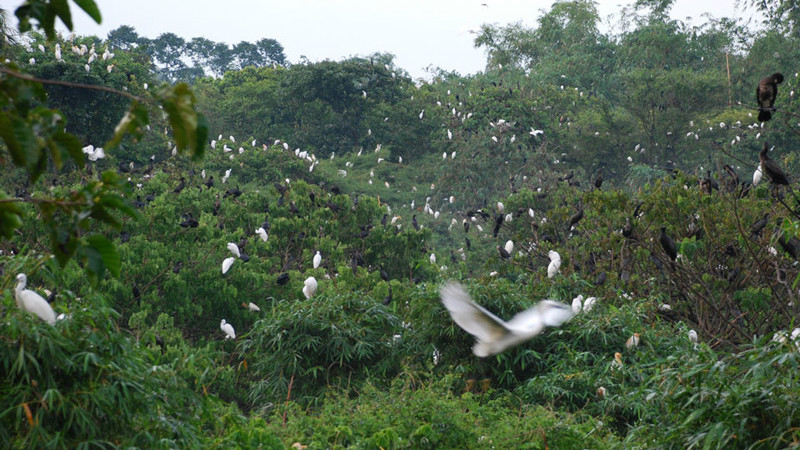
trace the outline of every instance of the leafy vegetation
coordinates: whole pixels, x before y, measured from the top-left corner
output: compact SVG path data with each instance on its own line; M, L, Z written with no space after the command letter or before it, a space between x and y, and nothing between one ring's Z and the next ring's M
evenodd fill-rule
M93 36L63 38L52 31L55 17L70 25L62 2L33 1L16 11L28 33L3 42L7 62L0 66L0 163L6 175L0 181L0 368L0 440L7 448L134 447L487 448L787 448L800 442L798 367L798 197L793 189L750 180L762 148L788 174L798 173L796 30L793 22L775 22L791 12L779 1L764 29L754 31L726 18L693 28L667 17L670 2L639 2L630 10L631 26L617 35L603 34L592 1L557 1L533 29L484 25L474 44L488 51L486 71L470 76L441 72L428 81L414 81L386 54L293 65L286 62L279 44L268 39L234 48L166 34L151 41L122 26L103 40ZM437 290L448 279L462 279L475 301L505 320L544 297L570 304L579 295L597 300L566 324L492 357L478 358L471 353L473 338L450 319ZM28 273L29 288L47 297L59 318L52 326L15 305L15 274ZM752 89L760 78L777 71L785 74L771 122L757 123ZM548 274L549 251L558 251L563 262L554 277ZM661 244L662 233L676 241L674 260ZM222 318L236 329L232 341L219 329ZM75 2L94 17L94 1Z

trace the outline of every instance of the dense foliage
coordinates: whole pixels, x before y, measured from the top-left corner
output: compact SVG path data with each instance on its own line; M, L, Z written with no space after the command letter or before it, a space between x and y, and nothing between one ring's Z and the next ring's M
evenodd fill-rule
M641 1L628 11L632 25L618 34L603 34L592 1L557 1L535 27L485 25L474 42L488 54L486 72L468 76L439 71L430 81L412 80L387 54L289 65L278 42L241 43L236 57L214 43L166 34L150 42L124 26L102 39L31 32L3 46L1 138L0 239L0 441L8 448L114 447L417 448L786 448L800 441L797 316L800 199L792 188L752 179L761 149L791 176L798 171L797 40L794 25L769 23L757 32L724 18L693 28L667 17L670 1ZM494 356L478 359L471 351L474 338L453 322L439 299L439 286L448 279L462 280L475 301L505 320L545 297L569 304L580 295L597 300L565 324ZM28 273L28 288L48 298L59 318L53 326L16 306L15 274ZM759 124L753 90L760 77L783 72L773 120ZM548 276L549 251L559 251L562 262L554 276ZM107 147L103 158L83 149L89 145ZM222 319L235 328L235 338L227 339ZM676 257L670 256L664 235L675 241ZM187 76L194 86L165 83ZM189 57L200 71L180 66Z

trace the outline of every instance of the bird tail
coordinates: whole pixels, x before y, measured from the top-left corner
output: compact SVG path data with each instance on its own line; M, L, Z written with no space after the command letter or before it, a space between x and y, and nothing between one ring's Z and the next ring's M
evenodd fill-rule
M769 121L771 118L771 112L769 111L764 110L760 110L758 116L758 120L761 122Z

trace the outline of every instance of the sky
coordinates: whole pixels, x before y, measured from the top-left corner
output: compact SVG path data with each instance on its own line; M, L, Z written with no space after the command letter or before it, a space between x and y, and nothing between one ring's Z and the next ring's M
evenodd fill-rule
M255 42L263 38L273 38L282 45L289 62L296 63L304 57L311 61L338 60L353 56L364 56L377 52L395 54L395 65L407 71L415 78L430 78L429 67L459 72L462 76L484 70L486 59L485 50L473 48L474 35L469 30L478 30L483 23L502 25L519 22L533 28L542 14L549 10L554 0L235 0L201 2L194 0L96 0L104 19L99 26L72 4L76 33L83 35L96 35L104 39L108 32L122 25L132 25L140 35L153 38L165 32L172 32L186 39L202 36L214 41L235 44L242 41ZM671 11L671 17L698 25L706 21L706 17L752 17L754 12L735 7L736 0L676 0ZM634 0L598 0L598 9L603 22L600 31L618 30L625 22L622 9Z

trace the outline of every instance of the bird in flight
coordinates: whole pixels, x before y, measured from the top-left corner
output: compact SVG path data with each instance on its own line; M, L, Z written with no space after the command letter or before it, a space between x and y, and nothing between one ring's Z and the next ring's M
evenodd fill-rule
M462 285L454 282L449 282L440 289L441 299L454 321L463 329L476 337L476 342L473 348L473 353L480 358L496 354L531 339L542 332L547 327L557 327L571 319L574 314L571 308L567 305L550 300L543 300L531 308L519 313L507 322L504 321L473 301Z

